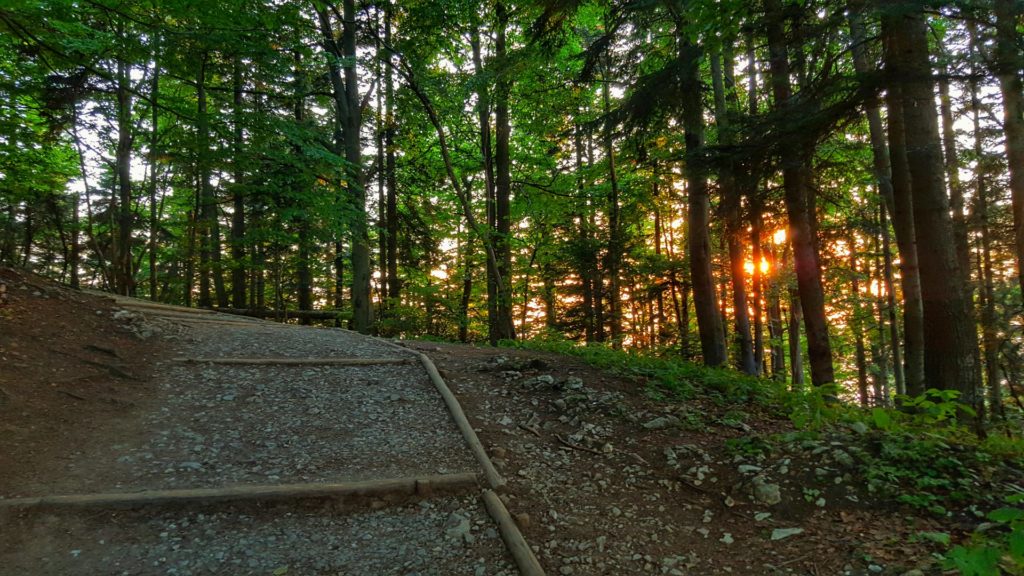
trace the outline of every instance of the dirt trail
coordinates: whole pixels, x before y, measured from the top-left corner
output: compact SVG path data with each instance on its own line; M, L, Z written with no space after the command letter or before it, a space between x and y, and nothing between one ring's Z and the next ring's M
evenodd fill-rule
M41 457L21 456L30 473L7 477L0 486L0 506L19 497L140 491L361 481L478 472L479 467L415 355L385 343L341 330L308 328L141 308L126 310L87 296L67 294L83 306L64 313L89 313L100 322L86 340L105 330L120 333L125 345L151 349L149 374L132 374L111 397L131 396L114 411L96 411L95 389L70 391L72 406L109 421L86 429L67 452L54 447ZM479 487L446 493L383 497L195 505L187 503L131 510L54 508L8 509L0 513L0 574L512 574L516 572L495 525L481 503ZM180 357L256 358L409 358L408 364L369 366L255 366L181 362ZM38 297L10 278L12 301L5 309L11 318L29 314ZM126 360L110 365L127 373L135 368ZM63 345L85 348L80 341ZM0 339L1 352L11 345ZM130 356L127 350L110 357Z

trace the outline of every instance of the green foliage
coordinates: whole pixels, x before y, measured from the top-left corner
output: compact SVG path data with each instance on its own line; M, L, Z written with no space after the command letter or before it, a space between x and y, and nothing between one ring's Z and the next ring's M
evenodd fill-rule
M511 344L519 348L555 352L579 357L589 365L614 372L663 390L676 399L687 399L698 393L709 396L724 403L739 403L754 402L769 406L781 394L778 385L771 381L749 377L728 369L706 367L674 357L674 352L664 352L657 355L625 350L617 350L605 345L582 345L557 334L551 333L542 338L517 341Z
M785 405L791 421L797 429L804 429L819 430L828 424L835 422L838 415L844 408L835 399L840 387L835 385L816 386L808 390L788 393L785 397Z
M1017 494L1006 498L1006 502L1012 505L994 510L986 514L990 523L983 525L972 534L967 542L957 545L944 554L945 568L958 570L962 576L986 576L1001 573L1015 575L1024 574L1024 509L1018 507L1024 500L1024 494Z

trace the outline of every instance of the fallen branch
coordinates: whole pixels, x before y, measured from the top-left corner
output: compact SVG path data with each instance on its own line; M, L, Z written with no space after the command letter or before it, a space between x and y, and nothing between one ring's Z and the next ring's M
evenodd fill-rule
M539 438L543 436L541 434L536 428L528 426L527 426L523 424L519 424L518 427L529 432L530 432Z
M132 507L150 505L185 504L201 504L213 502L244 501L267 501L310 498L367 497L427 495L435 491L452 490L474 487L479 483L473 472L412 478L381 479L354 482L241 486L218 488L164 490L118 493L80 494L5 499L0 499L0 509L42 507Z
M451 415L478 462L484 470L488 483L492 489L500 489L505 487L505 481L498 472L488 456L475 431L469 422L457 399L448 387L430 358L420 352L416 354L435 387L441 395Z
M591 448L576 444L572 443L565 439L556 433L555 437L560 443L569 448L576 450L592 453L598 455L604 455L599 451Z
M298 366L313 365L358 366L387 365L408 364L412 360L407 358L211 358L202 357L194 358L175 358L176 362L192 363L205 363L225 365L294 365Z
M483 499L488 512L498 525L500 533L522 576L544 576L545 572L503 503L497 494L490 490L484 490Z

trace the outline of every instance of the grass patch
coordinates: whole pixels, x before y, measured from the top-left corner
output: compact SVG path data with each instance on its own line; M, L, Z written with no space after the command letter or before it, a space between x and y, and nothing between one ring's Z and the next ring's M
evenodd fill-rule
M558 335L550 335L536 339L503 342L503 345L520 349L559 353L579 358L592 367L608 371L619 376L645 382L654 389L649 392L651 399L678 400L690 399L700 394L728 404L752 402L768 405L777 404L786 387L774 381L747 376L734 370L723 368L709 368L675 357L668 351L658 354L641 353L627 350L616 350L604 344L582 345Z

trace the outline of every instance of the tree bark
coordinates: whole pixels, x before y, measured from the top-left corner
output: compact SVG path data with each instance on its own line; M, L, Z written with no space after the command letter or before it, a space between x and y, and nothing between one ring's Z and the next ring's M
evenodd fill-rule
M493 242L498 269L495 276L506 280L502 286L497 286L495 314L490 320L490 341L493 346L500 340L515 338L512 303L511 244L511 172L510 139L511 133L509 104L512 82L507 66L506 31L509 21L504 3L498 1L495 6L496 16L496 27L495 56L498 66L495 94L495 202L494 206L495 224Z
M246 225L245 211L244 170L242 163L242 149L244 145L243 118L243 88L242 63L239 56L234 57L232 79L233 85L233 121L234 135L232 168L233 166L233 207L231 231L231 249L232 301L235 308L244 308L246 301L245 229Z
M608 283L607 299L609 304L608 319L612 346L616 348L621 347L623 335L621 288L621 266L624 250L623 233L621 221L620 193L611 121L607 121L604 128L603 143L608 169L609 188L608 201L608 227L609 231L608 250L606 254ZM608 81L602 83L602 95L605 115L610 113L610 97ZM610 65L605 61L605 73L610 72Z
M681 65L680 86L686 158L685 165L688 199L688 243L693 296L704 364L708 366L719 366L726 362L727 354L722 324L711 266L710 219L710 197L708 189L706 161L704 157L704 128L702 99L703 89L699 73L702 54L700 47L692 43L681 22L677 22L678 57Z
M958 265L952 222L943 177L942 149L934 100L934 83L928 51L927 25L921 7L915 3L912 7L896 0L895 4L903 8L899 15L887 15L891 44L886 55L886 64L891 77L902 84L901 94L905 139L915 145L907 148L907 164L910 172L914 219L920 269L924 318L925 382L930 387L959 390L962 402L978 411L980 423L983 406L979 405L977 374L977 337L969 303L965 297L964 273Z
M388 289L388 298L396 304L401 304L402 283L398 273L398 238L399 228L397 202L397 170L394 137L396 132L396 124L394 111L395 101L394 81L390 53L386 51L387 65L383 71L385 78L385 119L386 123L384 136L386 196L386 262ZM392 2L387 2L385 8L385 45L391 45L392 25Z
M748 375L756 375L758 371L751 331L746 283L745 254L743 239L746 233L742 212L742 190L738 183L735 162L729 162L719 170L719 185L726 222L727 247L730 263L730 275L734 321L734 337L739 354L736 363L739 369ZM735 98L728 95L727 90L732 94L733 79L731 53L713 54L711 58L712 82L715 105L715 120L719 133L719 144L725 148L735 144L730 118L730 108L735 108ZM759 268L756 261L753 268Z
M809 162L813 156L814 142L801 141L782 146L781 157L785 203L789 220L789 238L793 253L803 319L807 336L812 385L818 386L833 383L835 379L827 320L825 313L823 289L817 244L814 229L816 216L809 206L808 196L810 185L808 180ZM790 68L783 26L783 12L779 0L766 0L765 5L768 20L767 34L770 56L771 83L776 108L795 114L791 100Z
M118 190L118 241L117 239L115 286L118 293L124 295L133 295L135 291L132 249L132 229L133 221L131 176L130 172L132 140L132 101L130 89L129 66L122 58L117 61L117 127L118 139L116 151L116 159ZM123 34L123 28L119 28L119 34Z
M341 142L347 164L345 178L349 204L352 208L349 226L351 233L351 249L350 256L351 276L350 295L353 311L352 326L356 331L366 334L372 330L374 313L372 304L370 258L370 246L366 208L365 174L363 169L360 133L362 119L356 58L356 8L354 0L344 0L342 10L342 31L340 44L336 41L329 14L324 6L318 5L316 9L325 48L331 55L329 70L336 112L341 130Z
M1019 37L1017 29L1021 21L1021 9L1019 0L995 0L996 30L996 64L1003 106L1003 121L1012 203L1015 254L1016 258L1018 281L1024 297L1024 81L1021 77L1021 71L1024 66L1024 57L1019 48Z

